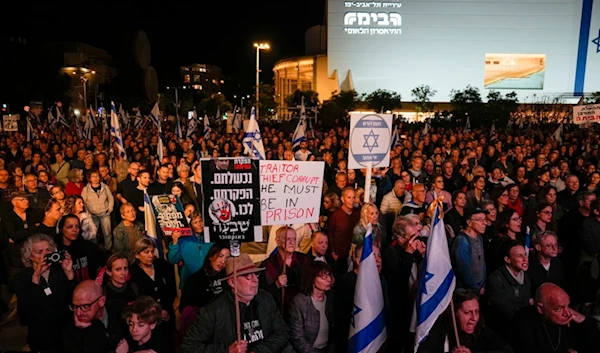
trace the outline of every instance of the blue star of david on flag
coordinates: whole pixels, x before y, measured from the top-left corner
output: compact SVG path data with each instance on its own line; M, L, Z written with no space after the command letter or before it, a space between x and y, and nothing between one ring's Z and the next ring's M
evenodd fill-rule
M427 272L426 271L424 275L424 279L425 285L430 279L434 277L434 274ZM422 293L424 294L428 294L427 291L427 287L428 286L424 285L422 289Z
M366 147L371 153L374 148L379 147L378 142L379 135L375 134L373 130L371 130L368 135L364 135L365 142L362 147ZM369 144L369 140L372 138L373 141L372 144Z
M355 325L355 319L356 315L362 311L362 309L355 305L354 304L354 308L352 313L351 324L353 327L357 327Z
M592 44L593 43L597 46L596 51L596 53L600 53L600 28L598 32L598 37L592 40Z

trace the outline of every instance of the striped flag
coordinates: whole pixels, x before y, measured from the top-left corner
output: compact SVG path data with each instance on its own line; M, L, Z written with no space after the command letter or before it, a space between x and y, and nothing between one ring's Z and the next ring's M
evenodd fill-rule
M398 146L398 139L399 141L398 135L397 126L395 126L391 137L391 149L394 149L397 144Z
M155 104L152 110L151 109L150 117L156 127L160 129L161 126L160 121L160 112L159 108L158 103L155 103Z
M189 120L188 123L186 135L186 138L190 138L191 136L195 135L197 124L197 114L195 110L194 110L192 115L192 119Z
M204 120L204 139L207 140L211 137L210 136L212 130L210 126L210 122L208 117L205 113Z
M370 223L367 229L357 278L349 336L348 349L348 353L375 353L380 349L387 339L383 291L373 249L372 227Z
M93 111L91 104L90 106L90 110L88 118L89 123L90 121L90 126L92 129L96 127L98 124L96 119L94 115L94 109Z
M436 208L431 223L431 232L428 240L427 249L423 263L421 276L417 293L415 308L416 312L416 327L415 346L414 351L417 352L419 346L427 337L430 331L437 319L446 309L450 303L454 290L456 282L454 273L451 264L448 246L443 219L440 215L440 207L432 206ZM442 202L437 200L433 202Z
M115 107L114 102L111 101L111 117L110 134L114 137L116 145L120 155L123 159L126 159L126 152L124 147L124 143L121 132L120 124Z
M247 126L247 129L244 136L243 141L244 148L247 155L257 158L264 161L266 156L262 139L258 123L255 116L255 111L254 106L251 111L250 121Z
M153 208L151 204L149 196L146 189L144 191L144 219L146 234L146 236L154 242L155 248L158 252L158 257L164 258L164 250L162 247L162 243L159 238L159 232L158 234L156 223L157 225L156 219Z
M300 112L300 116L299 121L293 136L292 143L292 150L295 151L299 149L301 141L306 141L306 117L304 101L304 97L302 97Z

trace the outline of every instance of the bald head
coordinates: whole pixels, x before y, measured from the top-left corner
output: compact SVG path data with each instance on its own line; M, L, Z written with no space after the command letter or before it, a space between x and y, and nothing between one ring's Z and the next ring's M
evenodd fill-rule
M78 284L74 291L73 296L73 300L75 303L76 299L85 299L92 298L92 300L102 295L103 293L102 287L92 280L84 280Z
M548 282L543 284L537 289L535 299L536 303L541 303L545 305L554 301L557 299L567 297L568 299L568 294L559 286L553 283Z

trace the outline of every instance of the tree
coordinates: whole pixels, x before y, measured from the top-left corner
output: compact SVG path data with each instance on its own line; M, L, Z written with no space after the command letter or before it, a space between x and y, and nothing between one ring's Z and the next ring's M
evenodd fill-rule
M452 120L456 123L457 121L466 122L468 116L475 117L479 117L481 112L482 101L480 93L478 89L469 85L463 90L452 90L450 94L450 102L453 108L452 114L453 114Z
M415 105L415 109L417 113L429 112L433 109L433 105L430 100L438 91L432 89L427 85L422 85L414 88L411 92L413 98L413 102Z
M367 108L372 110L379 111L383 108L385 110L390 110L401 107L401 95L393 91L379 89L365 96L365 101Z
M487 94L487 104L485 107L485 114L480 118L484 124L490 125L496 121L499 125L496 126L504 126L507 124L513 113L515 113L519 107L519 103L516 92L510 92L503 96L500 92L492 90Z
M206 114L210 117L215 117L218 109L221 114L233 109L231 103L227 102L225 96L221 94L213 94L212 96L204 99L200 102L197 108L199 112L202 112L202 114Z
M347 113L348 112L355 109L360 100L356 91L352 90L351 91L333 92L331 99L323 102L319 115L325 128L329 128L334 126L336 119L344 118Z
M586 100L588 104L596 104L600 103L600 91L592 93L591 97L590 97Z
M293 93L285 98L285 103L287 107L294 108L301 105L302 97L304 97L304 101L305 107L313 107L318 106L318 93L314 91L310 90L306 91L296 90Z
M274 114L277 107L277 104L274 97L274 85L261 83L259 86L259 103L258 101L259 114L262 116L269 116ZM253 106L256 106L256 97L252 96L250 100Z

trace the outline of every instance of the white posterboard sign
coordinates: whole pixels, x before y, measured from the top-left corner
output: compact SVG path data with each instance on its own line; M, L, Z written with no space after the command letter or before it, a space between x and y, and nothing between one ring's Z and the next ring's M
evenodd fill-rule
M391 142L392 128L392 114L362 113L351 113L350 134L350 148L348 160L348 169L356 169L367 168L370 162L373 168L381 168L389 166L389 155Z
M261 160L259 164L261 219L261 225L272 225L310 223L317 223L320 211L324 171L324 162L320 161L283 161Z
M587 105L578 105L573 107L573 124L584 124L589 123L600 122L600 104L589 104Z
M18 122L20 118L20 115L16 114L13 114L9 115L4 115L3 118L3 130L6 131L18 131Z

